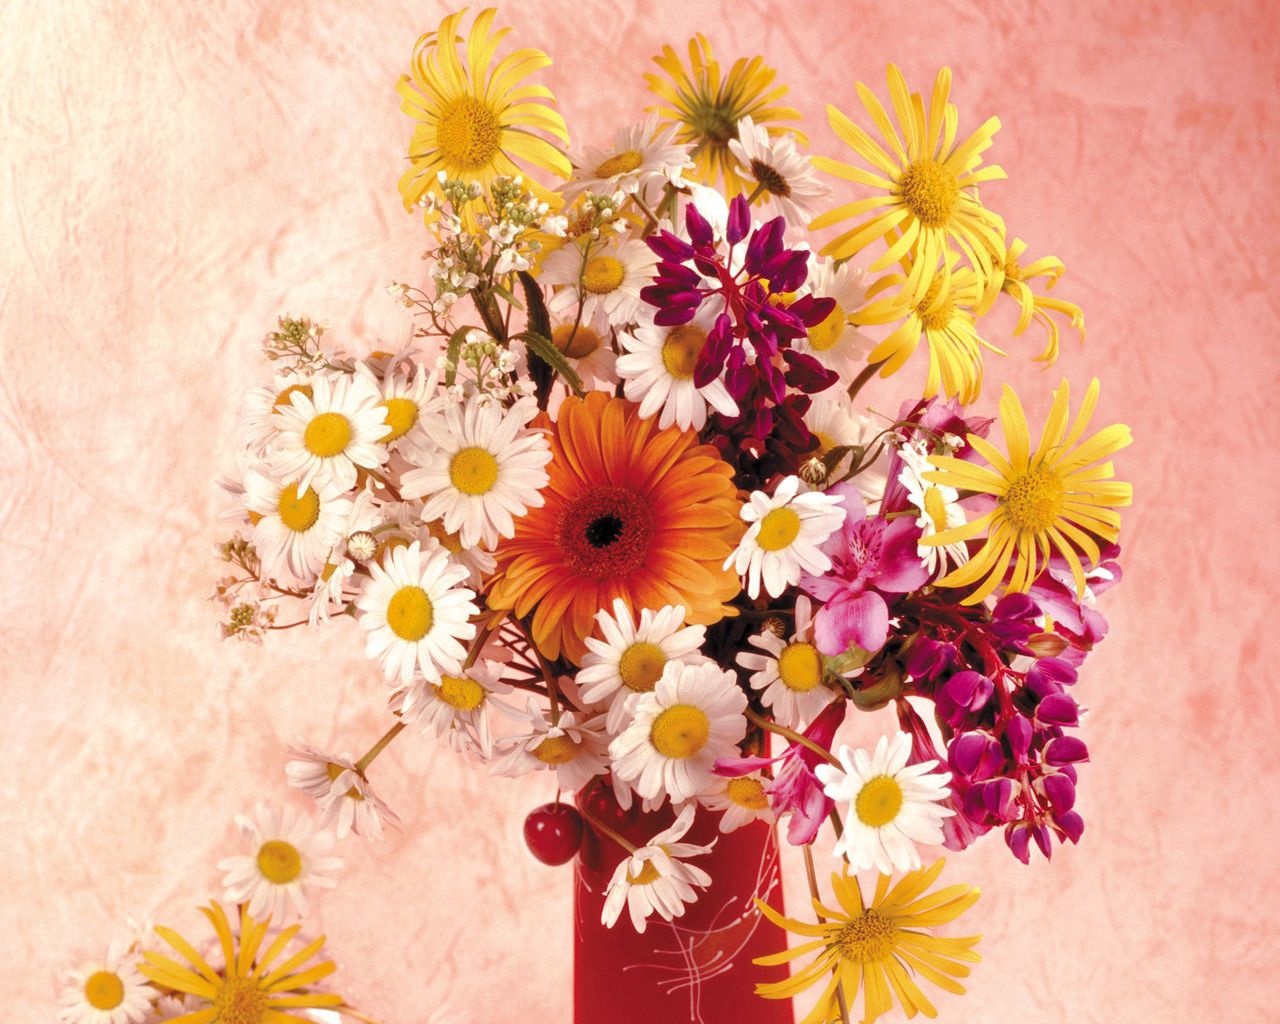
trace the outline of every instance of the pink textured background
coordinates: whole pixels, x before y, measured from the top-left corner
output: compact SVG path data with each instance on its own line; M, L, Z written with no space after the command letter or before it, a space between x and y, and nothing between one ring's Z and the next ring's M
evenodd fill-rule
M0 984L8 1020L49 1019L55 973L74 952L103 944L126 913L193 926L195 902L212 894L232 815L259 798L284 799L283 744L296 735L357 752L383 729L382 682L362 657L350 622L317 641L295 630L261 648L217 642L209 603L219 499L211 480L229 465L237 395L263 372L257 339L282 309L329 318L340 341L402 338L405 322L380 288L421 273L419 226L400 211L395 185L407 131L392 87L416 37L444 12L437 3L9 3L0 6L0 232L0 509L4 578L0 631L4 767L0 771ZM1088 310L1089 344L1066 343L1060 369L1077 382L1104 377L1101 417L1129 420L1139 441L1120 461L1138 499L1126 522L1126 582L1105 603L1114 628L1078 691L1093 710L1081 802L1090 827L1082 846L1023 869L995 837L948 868L986 890L972 917L986 934L968 998L940 997L946 1021L1274 1022L1280 861L1275 856L1280 708L1274 681L1275 361L1277 23L1264 4L1116 3L769 4L765 2L511 3L521 42L546 47L558 61L549 77L578 140L594 141L640 109L647 57L703 28L722 57L762 51L779 67L819 151L835 151L821 112L827 99L851 110L856 77L879 84L889 58L923 89L940 62L954 67L963 127L994 111L1005 121L994 152L1013 180L987 193L1014 231L1069 265L1061 290ZM551 796L545 780L495 781L421 739L404 739L377 764L374 778L410 827L375 848L348 842L349 870L322 913L350 995L386 1022L564 1021L570 1002L570 873L534 863L518 836L524 811ZM1056 378L1018 357L990 368L1016 382L1037 417ZM793 893L802 887L798 856L788 862Z

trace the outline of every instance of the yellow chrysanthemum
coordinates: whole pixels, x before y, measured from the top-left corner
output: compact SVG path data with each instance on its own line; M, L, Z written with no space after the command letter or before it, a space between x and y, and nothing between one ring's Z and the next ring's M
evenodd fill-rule
M902 318L902 322L868 355L868 362L883 363L879 374L886 378L899 370L917 349L923 336L930 357L924 397L932 397L940 391L967 404L975 400L981 388L983 367L982 349L1003 355L1007 353L981 338L977 332L975 310L982 300L983 289L972 267L957 267L958 256L950 252L919 302L903 307L901 299L904 284L909 280L914 266L908 256L902 263L904 271L883 275L868 289L868 298L875 299L853 317L859 325L886 324Z
M885 269L908 253L915 253L911 271L905 284L905 300L913 306L925 298L949 245L958 249L973 267L985 292L995 272L995 262L1004 253L1004 224L999 216L980 205L974 187L981 183L1006 177L1000 166L981 166L981 155L990 145L1001 124L994 116L957 146L957 109L948 102L951 80L950 68L939 70L927 113L921 95L911 93L899 68L888 66L889 93L901 135L872 91L861 82L856 85L859 97L887 145L888 151L834 106L827 106L831 128L872 170L821 157L812 158L815 165L829 174L875 188L882 193L841 206L820 215L809 225L815 230L857 217L859 223L826 245L822 253L844 258L857 253L873 241L894 234L887 252L870 265L873 271Z
M1084 315L1079 305L1043 294L1037 294L1030 282L1043 277L1043 291L1050 290L1065 271L1063 263L1055 257L1047 256L1023 265L1021 259L1026 249L1026 242L1015 238L1005 252L999 272L1000 292L1010 296L1019 306L1021 312L1013 333L1017 335L1025 331L1033 319L1042 326L1046 333L1046 347L1036 359L1049 365L1057 360L1061 332L1053 314L1062 315L1072 328L1079 332L1082 342L1085 336Z
M832 876L832 886L841 910L830 909L815 899L812 904L820 920L812 924L785 917L757 899L761 911L778 926L813 939L780 953L756 959L754 963L764 966L784 963L814 952L817 959L785 981L756 985L757 993L767 998L788 999L829 975L824 993L801 1024L822 1024L840 1018L837 989L840 985L846 1005L852 1005L861 988L864 1001L863 1024L868 1024L893 1009L895 998L910 1018L919 1012L932 1019L938 1012L916 983L916 975L951 993L964 994L965 988L953 979L966 977L970 970L962 962L978 962L982 957L972 950L981 936L958 938L931 935L926 929L952 922L979 899L980 889L962 884L927 893L941 872L945 861L940 859L930 866L907 874L890 888L891 877L880 874L870 908L864 905L857 879L846 874Z
M173 1024L306 1024L310 1020L289 1012L295 1009L344 1006L342 996L310 990L312 985L333 973L336 965L327 960L307 966L307 962L321 950L325 941L323 935L276 965L287 946L300 930L297 924L281 931L263 951L269 921L256 921L241 905L239 943L233 934L226 913L216 902L199 909L215 927L225 963L221 970L215 970L191 943L169 928L159 926L154 930L191 965L154 952L144 952L140 971L156 985L192 996L196 1009L173 1019Z
M459 52L458 27L466 9L446 16L435 33L424 34L415 45L411 76L402 76L397 86L405 113L417 121L409 147L410 167L398 184L407 209L413 209L443 169L448 178L475 181L485 186L495 177L521 175L521 162L543 168L563 177L571 173L571 164L557 142L567 146L568 134L562 116L551 107L555 97L545 85L520 84L528 75L552 63L544 52L525 47L493 64L495 50L510 29L490 30L496 10L489 8L477 14L466 42L465 61ZM542 190L532 182L529 187L541 194Z
M1117 540L1121 519L1115 509L1131 504L1132 485L1115 481L1113 464L1103 460L1132 443L1129 426L1114 423L1081 441L1099 397L1099 382L1094 378L1068 431L1069 385L1065 378L1058 388L1038 446L1032 453L1027 422L1018 396L1006 385L998 408L1008 450L1007 458L985 439L969 434L967 440L991 468L947 456L930 456L936 471L923 474L926 480L961 490L993 495L998 501L991 511L973 521L923 539L922 544L937 546L965 540L987 531L986 543L969 561L938 581L938 586L963 587L987 578L963 603L979 603L1001 583L1012 560L1014 568L1007 590L1026 593L1056 549L1071 567L1079 594L1084 595L1085 579L1079 551L1096 564L1101 554L1095 536L1111 543Z
M748 115L774 137L790 132L803 144L808 140L800 131L776 123L802 118L795 108L774 105L789 91L786 85L772 85L777 70L765 64L761 56L737 59L724 79L707 40L699 33L688 44L689 64L686 70L675 50L668 44L654 61L668 77L646 72L647 87L663 102L650 108L677 127L676 141L691 146L696 169L688 176L710 187L721 177L729 197L747 190L737 161L728 144L737 137L737 122Z

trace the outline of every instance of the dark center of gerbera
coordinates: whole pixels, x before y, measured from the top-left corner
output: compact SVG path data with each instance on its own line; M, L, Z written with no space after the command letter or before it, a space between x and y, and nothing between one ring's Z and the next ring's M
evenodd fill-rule
M648 555L653 528L653 515L643 499L632 490L621 487L602 487L591 490L571 503L562 515L558 533L558 543L567 563L576 572L596 581L627 575L643 565Z

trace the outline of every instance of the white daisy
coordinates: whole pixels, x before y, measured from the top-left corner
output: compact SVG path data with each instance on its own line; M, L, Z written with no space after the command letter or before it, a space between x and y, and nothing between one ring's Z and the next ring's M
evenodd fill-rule
M174 995L163 995L156 999L143 1019L142 1024L166 1024L177 1019L190 1012L181 993Z
M473 639L477 629L470 619L478 613L473 591L460 585L467 575L466 568L452 562L443 547L433 544L424 548L417 540L406 547L397 547L368 564L370 575L355 603L360 612L360 625L369 632L366 655L380 659L386 678L408 685L417 669L431 682L438 682L444 673L459 674L467 651L463 642Z
M356 494L340 537L328 555L317 576L310 600L308 619L313 627L329 619L334 606L344 610L350 597L354 597L354 579L357 560L363 562L376 553L376 540L371 532L382 520L371 492L366 488ZM372 551L368 551L367 542L374 544Z
M385 427L378 441L389 449L395 449L414 429L431 410L438 399L437 378L434 374L428 375L425 365L417 365L416 370L410 373L398 368L400 360L394 359L387 363L386 371L381 381L373 380L380 393L381 400L378 404L384 411ZM368 372L362 363L358 371Z
M592 778L605 772L608 768L607 747L603 716L585 717L573 712L562 712L554 725L543 710L531 699L520 719L525 729L498 742L503 752L494 762L494 774L515 777L537 770L553 769L560 789L576 792Z
M477 754L486 760L492 756L493 740L489 717L491 707L503 707L502 703L491 700L494 696L510 693L513 688L501 681L501 664L481 659L465 670L443 675L435 683L420 679L392 694L390 710L400 713L404 720L448 742L456 749Z
M381 838L383 820L394 826L400 824L397 816L373 790L367 779L349 756L329 754L299 740L297 745L289 748L285 773L289 785L304 792L316 802L319 812L318 827L326 829L336 826L336 838L342 839L352 832L365 837Z
M400 490L406 498L425 497L422 515L425 520L442 520L445 531L458 533L463 547L472 547L482 542L492 549L500 537L513 537L516 518L544 503L540 491L550 480L545 468L552 456L545 432L526 427L538 410L531 401L520 401L507 410L497 403L473 397L459 405L449 406L423 424L434 443L432 450L412 449L421 466L404 474Z
M702 846L679 842L692 825L696 811L695 805L689 804L684 807L672 825L624 859L617 867L607 887L601 920L606 927L614 927L625 903L635 930L640 933L645 932L649 915L656 912L666 921L682 916L686 906L696 901L695 887L705 888L711 884L711 877L701 868L685 863L683 859L708 854L714 845Z
M952 487L931 483L923 479L923 473L936 471L929 461L925 442L912 442L904 445L898 450L904 464L898 479L905 488L912 503L920 513L914 522L922 531L917 553L932 577L935 577L946 568L947 559L954 567L966 563L969 557L967 545L963 540L944 546L924 545L924 539L968 522L965 511L960 505L958 491Z
M551 341L566 357L583 382L585 387L602 386L609 390L617 383L616 366L617 355L614 349L613 332L607 320L598 308L594 320L577 323L571 318L552 327Z
M809 410L804 417L806 426L819 442L819 448L808 456L822 458L837 448L865 448L882 429L874 420L858 411L843 389L832 389L814 397ZM831 469L827 478L829 483L839 482L852 468L853 456L851 451L842 456Z
M668 662L692 660L705 639L705 626L684 626L686 609L676 606L666 606L657 611L643 609L637 626L627 605L622 599L614 599L612 613L602 608L596 615L598 637L585 637L586 651L577 679L582 701L592 704L609 703L605 727L613 734L619 733L630 718L626 703L633 695L653 691Z
M699 802L709 810L721 812L719 831L727 834L758 820L762 820L771 824L776 820L768 799L765 786L768 781L757 772L737 777L717 779L714 788L700 795Z
M716 759L733 756L746 731L746 696L736 683L734 675L709 660L695 665L669 661L653 691L636 697L631 707L633 720L611 744L609 751L615 773L632 785L641 796L651 798L665 792L674 803L690 799L711 786L715 778L712 771Z
M760 192L767 220L781 214L791 227L804 227L813 216L821 202L831 194L831 189L820 179L809 159L798 152L793 134L788 134L772 138L763 126L757 126L748 115L737 122L737 138L729 141L729 148L743 168L755 181Z
M641 307L640 291L649 284L652 269L656 266L657 257L643 240L632 239L603 243L591 239L584 262L584 250L575 244L566 244L549 255L543 264L540 284L562 286L548 303L549 312L562 319L575 319L581 294L582 322L594 323L598 311L611 326L622 327L636 320Z
M426 523L418 523L416 531L413 535L423 540L433 539L448 551L454 561L468 570L467 582L473 588L479 590L484 582L493 572L496 566L496 558L491 552L480 546L464 547L459 534L447 531L439 519Z
M675 124L658 128L659 114L653 113L644 121L621 129L615 134L613 147L606 149L587 146L582 154L574 160L575 170L560 190L567 204L585 191L609 196L617 192L643 195L648 186L670 182L677 186L682 184L681 171L693 166L687 148L673 141L676 129Z
M354 504L340 485L332 481L304 486L296 479L284 481L252 468L245 472L245 506L253 526L252 540L262 564L262 578L267 579L277 576L283 567L296 579L310 583L319 575L332 551L342 538Z
M289 808L280 812L259 804L253 817L237 814L235 821L251 852L218 861L218 868L223 871L224 898L231 903L249 902L248 912L257 919L270 916L275 924L306 916L309 910L308 889L335 887L336 881L329 875L343 866L343 860L329 855L335 841L330 833L316 830L315 822Z
M771 709L778 724L797 730L815 718L838 694L824 684L824 658L813 643L811 601L801 594L795 606L795 627L789 641L768 630L750 638L749 643L764 654L742 651L736 657L737 664L752 672L749 681L754 690L762 691L761 702Z
M938 764L936 759L907 766L911 750L911 735L899 732L891 739L882 735L870 757L864 749L852 750L843 744L835 753L844 770L828 764L817 765L815 772L829 798L847 808L844 831L833 849L834 856L845 855L853 872L873 868L884 874L914 870L922 866L917 844L936 845L943 841L942 820L955 812L939 803L947 797L950 773L932 771Z
M724 569L732 567L744 578L746 592L753 598L759 597L762 581L766 592L772 597L778 597L805 573L820 575L832 566L829 557L820 551L820 546L842 525L846 514L839 497L816 492L798 493L801 481L797 476L788 476L778 484L772 497L762 491L753 491L749 502L741 508L741 518L750 525L734 552L725 560Z
M850 314L863 305L866 297L865 271L849 262L837 266L831 259L815 256L810 257L808 278L800 293L822 298L833 298L836 302L834 309L821 323L808 329L806 336L792 342L792 348L814 357L828 369L838 374L845 386L849 385L865 364L865 358L875 343L850 323Z
M137 970L127 942L119 939L111 944L105 958L92 960L81 964L67 973L65 986L61 994L59 1016L65 1024L140 1024L146 1015L156 992Z
M271 386L251 388L243 396L238 416L238 437L242 446L256 455L260 455L270 446L282 422L279 412L281 408L290 404L294 393L299 392L310 398L313 394L310 378L297 375L275 374Z
M647 419L660 411L659 427L665 428L674 423L684 429L701 429L706 423L708 406L725 416L736 416L739 410L720 377L701 387L694 385L694 371L716 317L713 303L704 303L689 323L669 327L655 324L647 313L632 332L622 333L619 339L626 353L617 359L617 373L625 382L624 389L627 399L639 403L639 415Z
M318 480L322 486L332 481L344 492L356 484L357 468L376 469L386 461L387 449L379 443L388 432L387 407L381 405L379 390L367 375L337 372L317 375L311 382L312 395L297 390L291 394L289 403L279 408L280 425L270 456L273 472L288 479L299 479L303 488Z

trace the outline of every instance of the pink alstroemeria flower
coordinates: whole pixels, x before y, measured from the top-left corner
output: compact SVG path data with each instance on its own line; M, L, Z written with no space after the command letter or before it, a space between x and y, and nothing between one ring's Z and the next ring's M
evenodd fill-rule
M838 494L847 513L845 523L820 549L832 559L832 568L823 576L802 576L799 586L825 606L815 616L814 641L821 653L832 657L843 653L852 645L872 652L880 650L887 640L889 625L889 604L885 597L905 594L927 583L930 575L916 552L920 531L909 517L889 522L879 517L867 518L862 496L852 483L834 486L828 493Z

